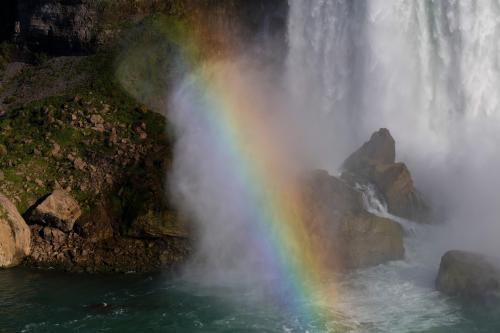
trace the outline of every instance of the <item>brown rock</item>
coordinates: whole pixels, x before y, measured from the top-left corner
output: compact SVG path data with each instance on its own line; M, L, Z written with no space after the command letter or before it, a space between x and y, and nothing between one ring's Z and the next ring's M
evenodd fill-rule
M399 260L404 258L403 229L401 225L389 219L383 218L363 211L362 213L345 215L342 220L338 238L341 243L341 251L343 251L343 265L347 268L355 268L371 266L393 260Z
M378 165L374 170L372 177L374 183L383 194L387 203L389 212L395 215L422 222L427 221L429 208L423 199L420 193L415 189L411 175L408 169L404 163L396 163L389 165Z
M8 151L5 145L1 144L0 145L0 157L6 156L8 153Z
M80 158L78 157L73 160L73 164L76 170L77 169L83 171L84 171L86 167L86 163Z
M90 121L94 126L105 123L104 122L104 120L101 115L95 114L90 117Z
M342 180L330 175L325 171L316 171L306 178L306 183L304 187L304 196L306 211L304 218L308 223L307 227L313 242L322 246L321 253L335 253L337 257L335 262L328 262L324 264L330 265L334 268L349 269L364 267L380 264L387 261L400 259L404 258L403 235L403 229L399 224L391 220L379 217L364 210L361 194Z
M11 267L19 264L22 259L30 253L31 245L31 233L30 229L15 207L4 195L0 194L0 267L3 268Z
M72 231L75 221L81 216L81 211L77 202L71 197L69 193L63 190L57 189L38 205L35 208L30 218L31 221L56 227L66 232Z
M63 244L66 240L67 236L64 232L56 228L48 227L44 227L42 231L43 237L46 241L50 242L59 246Z
M180 217L176 212L170 211L155 212L155 211L150 210L139 216L133 221L131 231L130 230L131 236L142 237L162 238L167 237L188 237L189 233L187 220Z
M389 212L395 215L419 222L429 222L430 218L430 211L429 207L414 185L410 172L404 163L395 163L395 142L391 135L387 129L382 129L374 133L368 142L350 156L346 160L343 164L343 169L342 178L352 185L357 183L362 184L373 184L379 193L381 193L387 204Z
M395 141L388 130L383 128L373 134L372 135L369 141L364 143L363 146L346 159L343 164L343 168L352 172L359 172L364 169L367 165L374 164L391 164L395 162Z

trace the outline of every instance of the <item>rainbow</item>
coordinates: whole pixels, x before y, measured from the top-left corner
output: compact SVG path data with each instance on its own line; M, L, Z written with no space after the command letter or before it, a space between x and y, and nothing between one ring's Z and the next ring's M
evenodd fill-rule
M253 228L257 236L265 239L263 246L267 246L268 260L274 271L278 273L280 283L284 284L289 295L285 305L306 323L324 321L324 308L317 306L316 298L319 293L323 299L332 300L337 296L333 283L322 283L332 279L327 263L333 260L331 253L324 253L325 249L319 240L313 238L306 219L307 213L295 170L290 171L286 150L276 135L277 130L267 120L252 87L246 84L241 77L242 71L237 64L229 62L206 62L191 69L190 89L194 90L196 95L202 97L202 107L197 111L197 115L204 124L208 124L212 133L216 133L215 143L218 149L223 151L229 157L232 171L243 186L246 198L250 198L253 215ZM186 63L193 64L192 58L186 54ZM335 321L329 317L328 322Z

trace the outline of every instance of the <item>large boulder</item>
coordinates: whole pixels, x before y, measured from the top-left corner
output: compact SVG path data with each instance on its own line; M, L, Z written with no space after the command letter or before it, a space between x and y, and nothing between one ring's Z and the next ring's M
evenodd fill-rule
M0 268L6 268L14 266L20 263L22 259L30 253L31 243L31 234L30 229L15 207L4 195L0 194Z
M81 210L77 202L73 199L69 193L62 189L56 189L56 190L35 207L30 217L30 221L37 223L59 228L63 231L68 232L73 229L74 224L81 214Z
M389 261L404 259L404 247L403 236L404 234L402 226L398 223L389 219L377 216L368 212L361 212L356 214L348 214L343 216L341 220L341 225L338 231L338 239L341 245L339 250L341 251L342 255L343 266L350 269L354 268L374 266Z
M352 185L356 183L361 184L373 184L386 201L389 212L398 216L419 222L428 222L430 218L430 211L429 207L419 192L415 187L413 181L410 171L404 163L395 163L395 141L387 129L380 129L371 136L370 140L345 160L343 164L343 169L342 178Z
M454 250L448 252L442 257L438 275L436 281L436 286L439 291L451 296L457 296L467 300L479 300L498 299L500 296L500 260L494 258L490 258L480 254Z
M352 269L371 266L394 260L398 260L404 258L403 229L397 222L374 215L365 210L361 193L342 180L330 175L325 171L318 170L307 176L304 188L305 206L307 210L305 218L307 222L308 230L312 235L312 239L318 244L322 244L324 248L321 250L333 253L335 257L335 262L331 263L335 268L346 269Z

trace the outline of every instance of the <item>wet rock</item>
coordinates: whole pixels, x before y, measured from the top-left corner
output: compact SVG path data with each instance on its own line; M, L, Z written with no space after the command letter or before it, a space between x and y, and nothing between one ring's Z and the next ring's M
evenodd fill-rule
M398 216L419 222L430 222L430 208L423 198L422 194L415 188L410 172L405 164L395 162L395 142L390 133L387 129L380 129L371 136L370 140L345 160L343 164L343 169L342 178L353 186L357 183L360 184L374 184L378 192L382 194L387 204L389 212Z
M481 301L500 298L500 260L475 253L460 251L449 251L442 257L438 275L436 281L436 286L439 291L451 296L457 296L466 300Z
M31 234L30 229L13 204L2 194L0 194L0 267L5 268L12 267L20 263L24 257L30 254L31 244Z
M342 253L343 266L347 268L356 268L374 266L388 261L404 259L403 229L400 224L389 219L377 216L367 212L362 212L357 214L348 214L342 217L338 238L341 243L340 250Z
M305 219L308 223L308 229L314 242L318 244L324 244L323 253L336 253L336 262L331 263L333 268L352 269L376 265L393 260L398 260L404 258L403 235L403 229L397 222L371 214L364 209L361 193L342 180L330 175L325 171L315 171L306 178L306 182L304 186L305 204L307 208Z
M30 219L32 222L39 223L59 228L63 231L67 232L71 231L76 220L80 217L81 213L79 205L71 196L68 192L60 189L57 189L45 199L37 206L34 209Z
M423 222L427 221L429 213L429 208L419 192L415 189L411 175L407 167L404 163L395 163L388 165L377 165L374 170L371 176L371 180L383 194L387 203L389 211L393 214L413 220Z

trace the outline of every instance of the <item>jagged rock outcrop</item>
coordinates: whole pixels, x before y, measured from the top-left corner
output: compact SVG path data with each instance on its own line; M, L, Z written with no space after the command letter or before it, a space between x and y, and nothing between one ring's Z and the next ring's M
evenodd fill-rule
M25 256L29 255L31 247L31 236L30 229L13 204L2 194L0 194L0 268L6 268L14 266L20 263Z
M419 222L428 222L430 219L430 211L429 207L414 185L410 172L405 164L395 162L395 141L387 129L380 129L371 136L370 140L345 160L343 164L343 171L342 178L347 181L352 185L356 183L370 183L376 186L377 190L383 195L388 207L389 212L398 216Z
M395 147L395 142L388 129L383 128L372 134L370 140L364 143L361 148L360 148L348 157L343 164L344 169L354 172L359 173L369 172L370 166L379 164L386 165L395 163L395 158L396 154Z
M438 275L436 281L436 286L439 291L451 296L457 296L466 300L472 300L483 301L493 299L500 299L500 260L475 253L460 251L449 251L442 257Z
M335 255L336 262L332 263L336 268L345 269L351 269L376 265L393 260L398 260L404 258L403 229L397 222L372 214L365 210L361 194L345 182L333 176L329 175L326 171L318 170L307 176L304 188L305 205L308 209L305 219L308 223L309 231L319 244L327 244L324 250Z
M30 217L30 221L41 224L55 227L66 232L70 232L73 228L74 224L81 214L81 209L77 202L73 199L69 193L61 189L56 189L38 205L34 209Z

